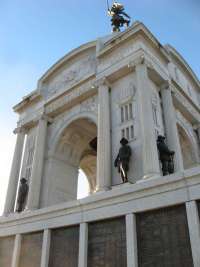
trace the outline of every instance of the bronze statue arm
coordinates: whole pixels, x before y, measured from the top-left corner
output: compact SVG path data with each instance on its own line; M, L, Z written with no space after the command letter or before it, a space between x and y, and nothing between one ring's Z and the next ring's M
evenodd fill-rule
M128 18L130 19L130 16L123 11L120 13L122 14Z

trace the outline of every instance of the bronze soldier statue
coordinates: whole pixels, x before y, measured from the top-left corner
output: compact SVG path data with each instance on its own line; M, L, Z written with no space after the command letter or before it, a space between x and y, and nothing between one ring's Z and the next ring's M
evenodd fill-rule
M131 148L128 144L128 140L126 138L122 138L120 142L121 144L121 149L120 147L119 152L115 160L114 165L116 167L118 167L118 172L120 173L123 183L129 182L128 181L127 173L129 169L129 163L131 155Z
M28 187L27 180L24 178L23 177L20 181L19 191L18 192L17 203L17 207L16 211L18 212L22 212L23 211L25 207L25 203L28 192Z
M124 12L124 8L122 4L115 2L114 2L111 8L112 9L108 9L108 15L112 17L111 20L113 28L113 32L120 31L120 27L122 27L126 24L127 28L129 26L130 22L130 17ZM129 19L125 19L124 16L127 18Z
M164 176L170 174L174 173L174 164L173 160L175 152L168 149L167 145L165 143L165 137L160 135L159 135L157 139L157 147L159 152L159 156L162 166L162 171Z

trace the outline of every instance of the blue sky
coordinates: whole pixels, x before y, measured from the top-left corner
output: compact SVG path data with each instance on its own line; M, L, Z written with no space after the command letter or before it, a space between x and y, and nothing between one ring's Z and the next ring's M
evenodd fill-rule
M18 102L23 96L36 88L37 81L47 69L70 50L86 42L97 38L97 37L109 34L111 31L110 23L106 13L106 0L72 0L1 0L0 5L0 117L1 126L0 137L1 150L0 155L1 165L0 180L1 184L0 193L0 211L3 204L15 140L11 132L15 128L17 117L12 111L12 106ZM162 44L169 43L175 47L186 60L200 79L200 0L122 0L128 14L132 17L132 21L137 20L142 21L152 32Z

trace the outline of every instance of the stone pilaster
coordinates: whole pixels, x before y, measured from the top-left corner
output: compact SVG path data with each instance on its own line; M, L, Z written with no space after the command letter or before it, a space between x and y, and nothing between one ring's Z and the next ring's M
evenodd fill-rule
M15 237L14 247L12 259L12 263L11 267L18 267L19 265L20 256L21 246L21 241L22 237L21 234L17 234Z
M193 259L194 267L199 267L200 265L200 223L197 205L196 201L188 201L190 202L186 202L186 206L188 225L190 237L191 246Z
M110 98L109 87L108 83L106 79L101 79L98 83L98 97L99 101L98 106L98 134L97 157L97 190L99 191L104 190L108 190L111 186L111 136L110 113Z
M163 110L164 121L165 123L165 128L167 143L169 147L169 149L175 151L174 163L175 167L175 171L182 171L183 169L183 162L181 149L178 132L177 128L176 115L176 114L173 103L171 91L169 82L168 84L163 85L161 89L161 94Z
M41 267L48 267L49 261L50 245L51 234L51 230L50 229L46 229L45 231L44 229L43 238L42 252L41 261Z
M126 234L127 252L127 267L138 267L138 263L137 242L136 221L136 215L134 214L127 214L126 217Z
M25 137L25 133L24 129L20 128L18 128L13 132L17 134L17 138L15 148L12 164L10 175L7 192L6 200L4 208L4 215L8 215L10 213L14 212L15 203L17 191L18 184L22 158L24 142Z
M88 246L88 224L86 223L82 223L80 224L79 237L79 252L78 267L87 267L87 262Z
M143 57L134 62L135 66L136 76L137 81L138 103L139 114L140 128L140 132L142 148L142 152L143 174L143 178L147 178L160 175L160 171L157 148L155 131L153 117L151 98L150 83L147 70L147 66Z
M45 151L46 139L47 125L48 121L46 117L42 116L39 121L37 126L37 130L35 146L34 158L33 162L32 173L29 188L28 198L27 205L27 210L34 210L39 208L40 190L43 171L44 159Z

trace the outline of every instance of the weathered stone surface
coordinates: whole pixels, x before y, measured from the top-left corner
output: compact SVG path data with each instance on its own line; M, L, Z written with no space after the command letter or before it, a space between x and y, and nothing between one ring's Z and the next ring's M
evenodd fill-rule
M104 221L97 222L89 224L88 249L88 267L103 267L107 266L112 267L127 267L126 252L126 239L125 218L115 218L115 219Z
M22 240L20 258L19 267L40 267L41 261L42 243L43 237L43 233L41 232L36 233L26 234L22 236Z
M51 240L50 254L49 267L77 267L78 265L78 255L79 235L79 229L78 225L73 227L56 229L52 231Z
M190 242L187 221L186 213L184 205L176 206L138 214L137 217L138 248L139 267L153 267L157 266L176 267L193 267L193 263Z
M0 266L3 267L10 267L11 265L12 259L12 255L14 247L14 237L12 236L10 237L0 238Z

